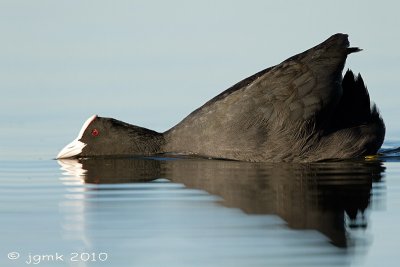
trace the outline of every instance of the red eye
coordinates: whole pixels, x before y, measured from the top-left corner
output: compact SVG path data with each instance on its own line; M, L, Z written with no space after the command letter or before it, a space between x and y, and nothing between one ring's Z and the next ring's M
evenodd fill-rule
M99 135L99 131L97 129L93 129L91 133L91 135L95 137Z

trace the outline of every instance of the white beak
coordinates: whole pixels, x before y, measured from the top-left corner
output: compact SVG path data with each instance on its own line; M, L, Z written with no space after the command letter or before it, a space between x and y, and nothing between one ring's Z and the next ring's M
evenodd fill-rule
M89 118L86 121L83 125L81 129L77 138L69 144L62 149L57 155L57 159L65 158L69 158L80 154L85 146L86 146L86 144L78 140L82 138L82 137L86 129L92 121L96 119L98 115L94 115Z
M68 158L78 155L82 152L82 149L87 145L77 139L76 139L62 149L58 154L57 157L57 159Z

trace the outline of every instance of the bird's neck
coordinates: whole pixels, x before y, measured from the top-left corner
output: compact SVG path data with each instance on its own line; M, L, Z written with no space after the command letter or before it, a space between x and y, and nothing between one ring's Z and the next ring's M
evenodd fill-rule
M163 134L149 129L137 126L131 126L126 132L132 145L131 149L134 154L149 155L160 153L163 153L163 149L165 141Z

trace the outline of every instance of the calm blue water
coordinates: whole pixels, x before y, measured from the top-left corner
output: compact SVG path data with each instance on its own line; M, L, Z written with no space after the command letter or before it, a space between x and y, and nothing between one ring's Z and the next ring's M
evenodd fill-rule
M260 164L213 160L141 158L97 160L1 160L0 183L0 266L24 266L28 265L49 266L245 266L378 266L395 266L398 258L397 246L400 239L397 226L400 216L400 159L397 151L380 160L305 164ZM8 259L9 252L17 252L20 258L12 260Z

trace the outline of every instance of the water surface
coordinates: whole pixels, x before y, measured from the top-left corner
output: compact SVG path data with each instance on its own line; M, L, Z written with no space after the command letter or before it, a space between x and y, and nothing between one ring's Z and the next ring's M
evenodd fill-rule
M361 160L304 164L276 164L250 163L216 160L164 158L129 158L109 159L1 161L0 188L1 235L0 260L2 266L26 266L30 255L64 254L64 262L42 260L39 266L282 266L375 266L379 263L389 266L395 266L397 256L396 248L399 240L396 222L400 217L400 164L398 152L394 151L380 160ZM72 253L102 257L103 261L91 258L87 261L71 262ZM10 252L18 252L21 257L16 260L9 260L6 255Z

